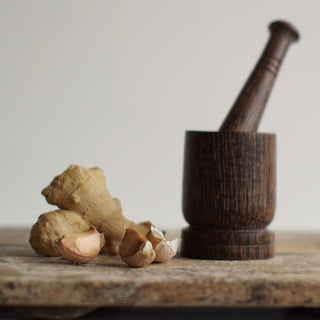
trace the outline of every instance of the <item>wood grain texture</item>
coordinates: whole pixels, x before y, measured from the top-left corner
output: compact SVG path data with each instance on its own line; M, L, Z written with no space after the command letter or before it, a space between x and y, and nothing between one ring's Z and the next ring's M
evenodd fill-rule
M165 264L152 264L145 268L137 269L126 266L118 256L99 256L89 264L77 266L57 257L47 257L35 255L28 243L30 228L25 230L0 230L0 306L59 307L80 307L84 308L105 307L298 307L320 307L320 233L276 233L275 258L264 260L221 261L209 260L197 260L184 258L179 255ZM170 239L178 235L168 232Z
M235 260L268 259L274 256L274 233L267 230L254 230L250 231L244 230L236 230L196 229L190 227L184 229L182 233L182 246L181 251L183 256L198 259Z
M227 116L220 128L219 131L241 132L246 131L256 131L263 113L267 101L274 83L274 81L290 44L294 41L298 40L299 36L298 32L294 26L286 22L280 21L272 22L269 27L271 34L268 42L259 60Z
M266 134L250 132L207 132L187 131L185 139L184 172L183 177L183 215L191 227L184 230L182 237L182 254L187 257L213 259L260 259L273 257L273 234L264 230L270 223L274 217L276 196L275 190L276 184L276 139L274 134Z
M274 254L273 233L265 229L273 219L275 208L275 154L276 150L275 135L269 134L260 134L256 132L276 76L290 44L299 38L298 30L289 23L282 21L274 21L269 27L271 34L266 46L259 60L223 123L218 132L187 132L185 140L184 170L183 181L183 214L190 227L185 229L182 234L182 254L187 257L207 259L260 259L271 258Z

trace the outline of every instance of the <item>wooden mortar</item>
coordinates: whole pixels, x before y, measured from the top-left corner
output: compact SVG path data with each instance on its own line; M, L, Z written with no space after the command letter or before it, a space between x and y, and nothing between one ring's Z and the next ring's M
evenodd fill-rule
M272 23L269 27L271 34L267 44L259 60L223 123L218 132L187 131L185 139L184 171L183 178L183 209L184 217L190 225L182 231L182 255L187 257L205 259L228 259L233 260L256 259L265 259L274 256L274 233L265 228L271 223L275 211L276 189L276 134L262 133L256 132L276 76L290 43L298 39L299 35L296 29L287 22L277 21Z

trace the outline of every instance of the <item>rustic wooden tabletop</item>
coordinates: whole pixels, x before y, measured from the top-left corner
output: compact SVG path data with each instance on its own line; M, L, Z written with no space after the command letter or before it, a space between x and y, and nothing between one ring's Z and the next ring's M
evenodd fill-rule
M168 307L172 308L191 307L195 308L210 307L222 308L231 307L287 308L300 307L316 308L320 306L320 233L276 233L276 254L274 258L266 260L234 261L193 260L178 256L164 264L153 264L144 268L136 269L127 267L119 257L101 255L87 265L73 265L61 258L37 256L28 245L28 229L0 229L0 307L28 307L81 308L88 311L102 307L114 308L143 307L163 308Z

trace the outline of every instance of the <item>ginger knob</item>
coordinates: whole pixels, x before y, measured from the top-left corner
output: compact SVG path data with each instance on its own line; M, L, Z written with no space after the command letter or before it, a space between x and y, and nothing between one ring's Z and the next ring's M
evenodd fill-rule
M50 185L41 192L46 198L48 203L56 205L61 208L78 212L93 225L95 226L97 230L103 232L106 237L111 240L121 242L125 234L125 228L131 228L146 234L150 229L150 225L146 224L136 224L125 218L122 213L122 209L119 200L111 196L105 184L105 177L101 169L97 168L88 169L76 165L72 165L60 175L54 178Z
M35 252L40 255L53 256L61 256L57 246L56 240L60 238L65 234L83 232L89 230L91 224L86 220L78 213L73 211L63 210L56 210L49 212L45 213L39 216L38 220L33 226L30 233L29 243Z

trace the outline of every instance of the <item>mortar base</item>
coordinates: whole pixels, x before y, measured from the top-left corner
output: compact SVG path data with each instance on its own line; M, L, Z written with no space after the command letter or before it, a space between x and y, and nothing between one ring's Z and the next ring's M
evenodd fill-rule
M227 260L236 260L267 259L274 256L274 233L265 229L251 230L225 230L196 227L191 227L191 226L182 230L182 245L181 252L183 256L191 258L200 259Z

